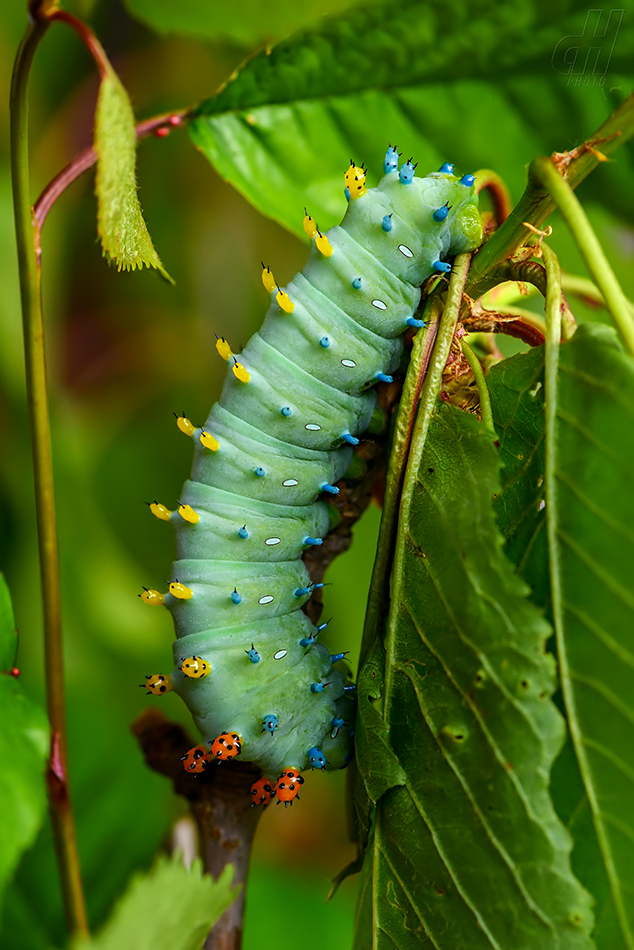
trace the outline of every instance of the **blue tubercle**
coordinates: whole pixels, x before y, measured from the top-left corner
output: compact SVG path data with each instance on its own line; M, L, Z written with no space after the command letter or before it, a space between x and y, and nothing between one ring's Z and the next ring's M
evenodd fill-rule
M381 372L376 374L376 380L380 382L389 383L393 383L393 377L390 375Z
M320 632L327 627L330 622L330 620L323 623L317 627L318 632Z
M399 154L397 148L392 146L390 144L386 153L383 166L384 174L386 174L398 170L398 162Z
M451 163L445 163L438 169L439 173L443 173L453 175L454 173L454 165Z
M247 529L246 528L246 524L239 529L237 533L240 538L245 539L249 537L249 534Z
M333 494L339 494L340 489L329 484L329 483L325 482L320 486L320 491L327 492Z
M351 201L350 200L350 192L347 186L344 189L344 194L347 202Z
M316 693L320 693L330 684L325 684L320 682L311 684L310 688L311 692Z
M344 432L342 435L342 439L349 444L355 446L359 444L359 439L353 436L348 432Z
M344 652L335 654L331 654L330 658L332 663L334 663L345 658L348 654L351 651L346 651Z
M278 718L275 714L270 714L265 716L262 722L263 730L261 731L266 731L273 735L278 725Z
M313 747L308 750L307 756L313 771L318 768L325 772L326 760L325 755L317 747Z
M316 635L312 634L307 637L302 638L299 642L300 646L305 647L310 647L314 643L316 639Z
M331 726L335 728L340 728L344 726L346 721L342 718L337 717L333 717L331 721Z
M303 542L305 545L318 546L323 544L323 539L317 538L313 538L309 536L305 536Z
M230 596L233 603L237 605L241 603L242 599L235 588L234 589Z
M288 417L292 415L292 411L290 407L286 406L280 409L280 413L285 417Z
M399 171L399 180L401 184L408 185L412 183L414 177L416 165L412 163L410 158L404 165L402 165Z
M425 327L425 321L417 319L413 317L409 317L406 321L407 326L414 328L418 328L419 329Z
M308 585L300 588L295 589L294 594L295 597L300 598L310 593L311 589Z
M451 264L439 261L435 261L432 265L433 269L438 272L445 273L449 273L451 270Z
M385 232L389 232L393 229L392 215L390 214L384 216L382 220L382 230Z
M344 692L351 692L356 690L357 688L356 683L352 685L344 686L343 688Z
M361 289L362 285L362 281L361 277L357 277L352 280L352 287L355 289Z
M447 217L450 209L448 204L446 204L433 212L432 217L434 221L439 223L444 221Z
M266 474L264 467L259 466L255 468L254 472L257 477L264 477Z
M459 183L466 187L470 187L474 184L475 176L471 174L466 174L461 178Z
M320 339L319 344L322 348L327 348L330 346L330 342L329 337L325 336Z
M260 656L255 648L253 642L250 649L245 651L250 662L255 664L260 661Z

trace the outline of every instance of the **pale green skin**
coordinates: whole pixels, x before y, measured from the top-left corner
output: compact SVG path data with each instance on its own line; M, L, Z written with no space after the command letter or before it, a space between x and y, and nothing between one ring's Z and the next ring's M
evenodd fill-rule
M325 538L329 525L326 504L317 500L323 483L333 484L347 471L352 449L341 440L345 431L357 436L366 430L376 402L371 386L377 375L397 369L403 353L402 335L420 300L420 285L432 272L432 262L479 246L482 235L475 191L451 175L436 173L403 186L394 171L362 197L351 201L341 225L326 232L335 253L327 259L313 245L305 268L285 288L296 307L291 315L284 313L273 299L261 330L253 336L239 357L252 379L244 385L229 371L221 397L203 427L221 443L215 454L196 443L192 480L186 482L180 499L201 515L195 526L174 513L178 557L171 576L193 590L188 602L165 595L176 627L175 660L195 654L209 661L212 671L205 679L187 679L177 668L172 675L175 690L183 697L207 743L226 730L242 735L242 756L275 777L286 767L308 768L307 751L316 745L327 756L329 768L343 767L349 756L348 728L331 735L334 716L353 721L353 703L343 691L344 676L332 669L328 649L317 643L306 649L298 641L316 631L301 609L309 596L297 598L293 591L310 583L302 558L305 537ZM277 714L279 725L273 736L262 731L262 719ZM452 209L444 223L433 222L432 212L448 202ZM253 665L245 653L254 643L261 661ZM391 214L393 227L388 233L382 229L383 216ZM311 683L329 682L323 693L312 693ZM229 596L236 587L243 601L236 606ZM249 538L241 539L237 531L246 523ZM264 606L257 601L267 594L275 599ZM363 278L360 291L351 286L355 277ZM253 474L258 465L267 471L263 478ZM343 366L341 359L354 359L355 367ZM293 410L288 418L279 413L287 405ZM387 309L377 309L371 301L384 301ZM325 335L331 340L328 349L319 345ZM305 429L307 423L320 425L318 432ZM288 650L285 658L273 659L279 650ZM411 258L399 250L399 244L412 251ZM280 538L279 544L265 545L268 538ZM287 479L297 480L297 485L282 486Z

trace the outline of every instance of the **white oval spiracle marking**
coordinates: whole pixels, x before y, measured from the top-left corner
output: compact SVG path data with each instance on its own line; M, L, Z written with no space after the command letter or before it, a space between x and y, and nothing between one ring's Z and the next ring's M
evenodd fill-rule
M274 598L272 595L266 595L259 598L258 603L262 605L265 605L270 603L273 602Z
M372 299L372 305L376 308L380 310L386 310L387 306L383 301L378 299L374 299L373 301Z
M294 487L298 485L298 480L296 479L291 478L283 481L282 484L283 487Z
M405 245L399 245L398 248L403 255L408 258L412 258L414 256L411 249Z
M343 365L347 367L352 368L356 367L356 363L354 360L349 359L345 359L341 360L342 365Z
M321 430L321 426L315 423L310 423L305 425L305 429L306 429L310 431L319 431Z
M281 541L281 539L276 537L272 537L265 540L265 544L269 546L273 546L279 544Z
M274 654L273 658L274 660L278 660L283 658L287 655L288 651L286 650L279 650Z

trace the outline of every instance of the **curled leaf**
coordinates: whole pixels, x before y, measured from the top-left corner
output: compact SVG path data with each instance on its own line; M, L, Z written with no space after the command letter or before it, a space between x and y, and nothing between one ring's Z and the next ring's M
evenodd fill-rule
M136 136L134 115L128 95L117 75L110 69L102 79L96 108L94 146L97 156L96 190L98 201L98 231L104 254L119 270L134 270L145 266L155 268L169 281L174 283L165 270L154 247L142 214L138 198L135 169L136 161Z

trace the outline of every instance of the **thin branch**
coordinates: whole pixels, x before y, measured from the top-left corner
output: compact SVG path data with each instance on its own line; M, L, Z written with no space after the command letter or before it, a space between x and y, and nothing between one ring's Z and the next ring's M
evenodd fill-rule
M477 356L464 339L461 342L462 351L473 372L480 400L482 422L495 433L490 396L482 366Z
M32 217L28 153L28 90L31 67L36 50L49 25L48 6L32 6L30 19L15 61L11 87L11 150L12 182L24 334L27 394L31 432L40 564L43 602L47 706L51 732L51 750L48 773L48 795L68 926L71 934L88 935L88 927L77 848L75 827L68 787L67 752L57 526L54 491L52 454L45 363L45 348L41 301L41 276L37 251L38 225Z
M489 169L480 169L475 174L475 187L476 193L481 194L484 190L488 191L493 207L493 214L498 227L502 224L510 214L513 206L509 191L504 181L499 174Z
M588 270L603 294L607 308L630 354L634 356L634 320L627 300L585 212L573 191L549 158L542 157L534 160L531 166L534 176L541 181L557 204L561 213L575 240Z
M532 166L529 170L528 184L523 196L504 223L474 257L470 272L467 293L476 300L497 282L492 277L492 271L526 242L525 221L539 228L555 208L555 202L543 184L535 175ZM565 153L559 153L552 157L558 168L565 171L570 186L575 189L605 157L634 135L634 92L624 101L587 141L577 148Z
M205 871L217 877L228 863L235 867L234 883L243 885L241 892L214 927L205 944L205 950L241 950L246 884L254 835L263 811L262 807L251 807L250 786L261 776L262 770L250 763L233 762L214 765L196 776L184 771L180 757L195 744L180 724L171 722L159 711L150 708L132 723L132 730L142 749L149 767L171 779L175 792L188 800L199 830L202 857Z
M58 174L44 189L35 203L33 211L40 233L47 216L54 203L69 186L86 171L96 163L97 157L94 147L90 146L82 151L67 165ZM136 127L137 139L141 140L152 135L163 137L173 129L187 121L188 110L182 110L151 118L140 122Z
M416 334L403 392L397 414L389 460L384 500L375 560L373 568L365 617L359 664L360 670L373 643L389 604L388 587L390 566L395 542L402 485L420 396L435 340L442 303L439 294L428 298L423 316L427 325Z

